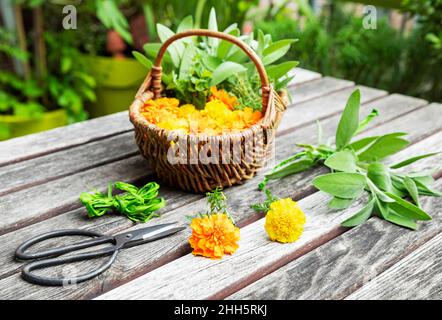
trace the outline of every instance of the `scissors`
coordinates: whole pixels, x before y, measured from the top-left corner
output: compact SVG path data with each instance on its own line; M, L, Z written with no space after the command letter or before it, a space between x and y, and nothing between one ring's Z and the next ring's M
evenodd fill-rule
M22 270L22 276L26 281L40 285L57 286L79 283L95 277L107 270L114 262L120 250L156 240L174 234L186 228L175 226L175 223L167 223L134 230L114 235L104 235L90 231L78 229L69 229L53 231L39 235L28 240L19 246L15 253L15 257L20 260L37 260L26 264ZM92 271L76 276L63 277L57 278L38 275L33 273L34 270L97 258L108 255L112 255L108 261ZM28 248L47 239L62 237L66 236L88 236L93 238L62 247L58 247L33 253L25 253ZM58 257L66 253L109 243L112 245L100 249L63 257Z

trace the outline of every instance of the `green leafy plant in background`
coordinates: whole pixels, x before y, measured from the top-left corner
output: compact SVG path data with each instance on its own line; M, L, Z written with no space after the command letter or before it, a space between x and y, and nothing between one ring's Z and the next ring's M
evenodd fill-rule
M234 94L240 98L240 108L246 105L255 109L259 109L259 99L251 99L249 93L255 92L251 97L256 97L260 84L256 68L243 51L229 42L223 40L203 37L201 41L190 38L182 39L173 43L168 49L163 62L164 73L162 79L166 89L175 92L178 98L185 103L192 103L199 107L203 107L210 93L210 87L219 86ZM236 23L227 27L222 32L238 37L251 46L262 60L270 79L277 91L283 90L293 77L287 73L299 63L295 61L288 61L281 63L277 63L289 50L291 46L296 40L292 39L284 39L273 42L271 36L258 30L256 41L253 33L246 35L241 35ZM162 43L149 43L144 46L145 55L134 51L135 58L149 69L152 65L152 58L154 60ZM163 42L176 33L164 25L158 24L157 27L159 39ZM175 32L181 32L193 28L194 24L192 16L187 16L178 26ZM208 30L218 31L217 19L215 9L211 9L208 24Z
M434 101L440 101L442 97L442 61L439 46L441 35L440 0L418 1L409 1L410 7L404 9L409 19L417 19L417 24L409 33L404 29L397 29L392 26L386 17L379 16L376 29L364 29L363 24L364 18L342 3L328 0L320 13L316 14L306 0L295 0L299 5L299 19L293 19L293 11L286 7L282 10L276 10L274 15L264 20L256 20L256 27L261 29L266 33L270 33L274 39L299 38L299 43L283 58L290 60L295 57L301 61L303 67L331 76L348 79L364 85L415 96Z
M417 229L416 221L432 219L422 208L419 199L419 195L436 196L442 196L442 193L432 189L430 183L434 180L429 172L405 172L398 170L424 158L433 156L438 153L431 153L413 157L392 165L383 164L383 160L405 148L409 143L404 137L406 133L398 132L377 136L369 136L354 141L354 136L362 132L370 121L379 114L375 109L363 120L359 121L360 97L360 91L356 90L349 98L338 125L334 145L330 142L324 143L322 137L321 130L319 130L317 145L298 144L303 150L275 166L271 172L266 175L264 180L258 187L263 190L269 180L282 178L286 176L307 170L317 165L324 165L330 169L331 173L316 177L313 181L313 185L318 189L331 195L330 208L335 209L344 209L348 207L367 193L368 199L364 207L353 216L342 223L343 226L351 227L361 224L374 214L381 218L398 225L412 229ZM409 198L411 202L404 199Z

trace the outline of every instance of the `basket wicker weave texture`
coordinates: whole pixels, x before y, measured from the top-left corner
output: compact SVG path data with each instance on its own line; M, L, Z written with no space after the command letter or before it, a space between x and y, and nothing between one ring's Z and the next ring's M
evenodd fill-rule
M152 69L138 90L135 100L130 107L130 119L135 128L135 139L141 153L147 160L160 179L172 186L199 193L210 191L217 187L223 188L242 183L246 180L251 179L265 163L275 136L276 129L286 108L287 102L285 94L277 94L271 86L263 64L254 51L243 41L231 35L216 31L200 29L194 29L176 34L165 41L160 49ZM147 100L161 98L162 86L161 82L162 72L161 62L168 47L175 41L190 36L204 36L217 38L231 42L241 48L254 63L260 76L262 92L262 106L263 118L256 124L239 132L235 132L214 136L185 134L177 131L171 131L160 128L145 119L140 111ZM217 161L202 161L199 156L202 153L212 156L216 151L218 155L230 154L239 151L232 146L239 146L240 154L240 161L225 162L223 157L219 156ZM175 153L183 155L183 149L186 161L177 163L170 161L169 155L176 152L170 148L180 149Z

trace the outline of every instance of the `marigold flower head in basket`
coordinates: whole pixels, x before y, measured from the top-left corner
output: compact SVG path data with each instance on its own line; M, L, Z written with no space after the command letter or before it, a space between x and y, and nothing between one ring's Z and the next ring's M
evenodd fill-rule
M245 129L257 123L262 117L262 113L249 107L245 107L241 110L234 109L238 104L237 98L225 91L216 89L216 87L211 87L212 94L202 110L197 109L194 105L190 104L179 106L180 101L175 98L161 98L154 100L148 100L142 108L141 113L147 121L163 129L179 131L189 134L197 134L218 135L231 130L235 131Z
M218 188L211 192L207 193L207 197L209 204L209 209L207 213L199 214L195 217L191 217L191 222L190 226L192 230L192 234L189 239L189 243L193 249L192 254L199 255L213 259L218 259L222 258L224 254L233 254L238 248L238 242L240 238L240 230L235 224L230 214L228 213L226 205L226 197Z
M266 212L265 229L270 239L270 240L285 243L289 243L298 240L302 233L306 222L306 217L302 210L296 202L289 198L279 199L273 196L268 189L266 189L267 199L263 204L254 205L251 207L257 211Z

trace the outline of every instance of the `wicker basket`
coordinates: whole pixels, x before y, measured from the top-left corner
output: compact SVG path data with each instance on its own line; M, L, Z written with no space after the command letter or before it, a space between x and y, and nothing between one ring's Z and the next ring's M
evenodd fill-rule
M288 98L283 94L279 94L274 91L269 82L264 66L254 51L240 39L225 33L199 29L195 29L176 34L167 40L160 49L154 65L141 86L130 108L130 119L135 128L135 138L140 150L160 179L172 186L195 192L206 192L218 187L224 188L241 183L253 177L256 173L265 163L275 136L275 131L286 108ZM204 36L213 37L228 41L240 47L254 63L258 71L262 85L262 106L263 118L253 126L238 132L214 136L198 135L190 135L175 131L168 131L148 122L140 113L140 109L147 100L161 97L162 86L161 82L162 74L161 61L169 45L176 40L190 36ZM212 156L215 151L220 155L236 153L240 152L240 161L222 161L221 157L216 161L202 161L198 155L202 152ZM170 160L170 153L180 155L187 161L176 162ZM179 149L170 151L170 147Z

